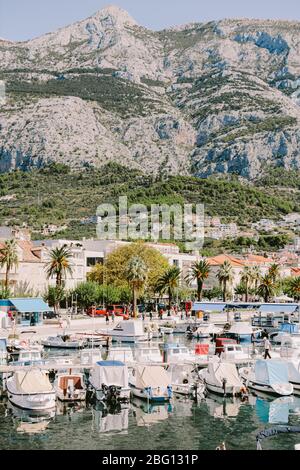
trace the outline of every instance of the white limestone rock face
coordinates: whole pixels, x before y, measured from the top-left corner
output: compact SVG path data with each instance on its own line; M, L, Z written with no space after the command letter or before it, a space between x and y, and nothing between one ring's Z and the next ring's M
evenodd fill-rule
M89 166L100 167L108 162L113 161L150 173L194 174L201 177L217 172L226 173L234 172L252 179L272 166L300 168L300 22L253 20L229 20L190 24L159 31L152 31L138 25L126 11L110 5L87 19L27 42L16 43L0 39L0 79L6 82L7 99L0 109L0 171L22 168L40 167L53 161L64 163L77 168Z

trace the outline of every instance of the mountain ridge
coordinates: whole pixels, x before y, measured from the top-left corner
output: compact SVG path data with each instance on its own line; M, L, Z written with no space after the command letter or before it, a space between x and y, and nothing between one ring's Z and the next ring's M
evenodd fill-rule
M75 168L90 166L100 167L107 162L112 161L155 174L190 174L203 177L215 173L236 173L251 179L256 177L269 166L291 168L300 168L300 22L272 20L227 19L202 23L195 22L159 31L154 31L138 25L124 9L109 5L88 18L25 42L0 42L0 79L6 82L7 102L0 110L0 171L41 167L51 162L63 162Z

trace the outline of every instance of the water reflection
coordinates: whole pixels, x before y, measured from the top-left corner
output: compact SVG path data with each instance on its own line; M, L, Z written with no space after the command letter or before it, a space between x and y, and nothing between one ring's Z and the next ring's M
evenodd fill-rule
M213 394L209 394L205 400L209 413L212 417L221 419L230 418L235 418L238 416L240 408L243 403L240 399L236 398L226 398Z
M151 404L139 399L135 398L133 402L132 401L132 406L133 414L135 418L137 426L144 426L148 427L152 425L168 419L169 414L173 412L173 407L171 403L161 404L162 405L155 404Z
M259 392L249 398L249 404L254 407L256 415L260 422L264 423L277 424L287 424L289 420L290 413L297 402L299 403L299 398L293 396L289 396L273 398L265 394Z
M130 409L129 406L125 407L117 406L108 408L100 405L96 405L96 406L92 408L92 430L101 433L106 433L107 435L114 434L127 434L128 427L129 423L129 413Z
M13 423L17 433L34 434L40 434L44 432L52 419L55 417L55 409L48 412L35 411L29 410L25 410L18 408L8 401L7 406L7 415L11 415Z

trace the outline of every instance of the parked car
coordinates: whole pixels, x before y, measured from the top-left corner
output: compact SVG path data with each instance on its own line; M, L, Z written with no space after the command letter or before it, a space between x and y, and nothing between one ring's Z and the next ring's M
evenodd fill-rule
M122 305L118 304L115 304L107 306L107 311L111 316L114 311L115 316L119 316L124 318L122 319L129 319L129 316L126 310L126 309L127 308Z
M107 309L102 307L90 307L87 311L87 313L88 315L93 317L93 316L97 317L98 316L105 316L107 312Z

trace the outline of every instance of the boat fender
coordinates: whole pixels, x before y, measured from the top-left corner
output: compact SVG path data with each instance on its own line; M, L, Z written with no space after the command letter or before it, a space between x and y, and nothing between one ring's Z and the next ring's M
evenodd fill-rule
M168 396L171 400L172 396L172 392L173 394L172 387L173 386L169 385L167 386Z

